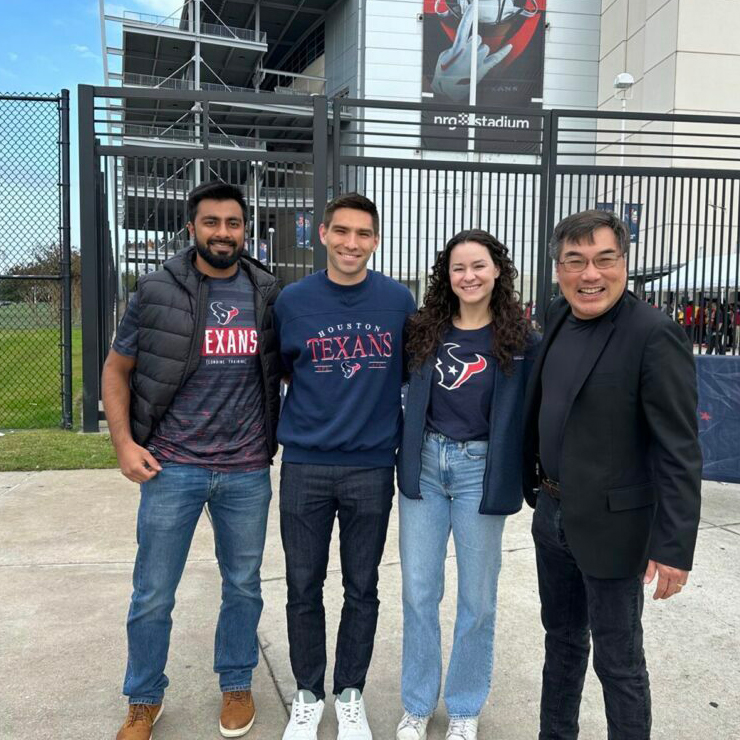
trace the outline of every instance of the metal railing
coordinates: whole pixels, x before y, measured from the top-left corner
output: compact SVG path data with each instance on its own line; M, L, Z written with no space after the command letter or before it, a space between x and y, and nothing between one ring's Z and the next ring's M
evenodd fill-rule
M163 16L138 12L137 11L123 10L123 16L124 20L130 20L157 26L166 26L177 29L188 30L182 27L182 19L171 16Z
M127 175L125 179L127 188L139 191L143 194L147 192L165 192L171 195L186 193L193 185L188 179Z
M267 37L265 32L256 33L253 29L247 29L228 26L221 24L217 24L201 22L200 26L202 34L224 38L228 38L262 44L267 44Z
M195 84L193 80L173 77L165 77L134 73L123 73L123 83L126 85L156 88L182 90L191 90L195 89Z
M127 123L122 124L124 136L157 140L165 140L197 146L201 145L203 139L207 139L209 144L215 147L223 147L260 150L265 148L265 142L252 137L214 132L210 132L206 135L202 134L198 137L192 124L188 128L172 126L153 126Z
M255 30L228 26L224 24L217 24L205 22L200 23L200 34L262 44L267 44L267 36L265 31L258 34ZM123 13L123 19L153 26L164 26L186 32L190 30L186 21L180 18L169 16L162 16L126 10Z

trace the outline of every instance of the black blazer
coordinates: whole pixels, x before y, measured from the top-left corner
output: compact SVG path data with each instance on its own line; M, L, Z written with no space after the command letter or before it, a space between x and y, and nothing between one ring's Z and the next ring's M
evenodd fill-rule
M560 474L562 525L572 554L583 573L600 578L623 578L644 572L648 559L686 570L691 570L699 520L702 461L696 421L697 390L692 349L683 329L662 313L627 291L612 317L601 321L581 362L574 369L574 382L562 431L559 465ZM540 483L538 421L541 398L541 376L544 359L553 339L569 312L568 303L561 297L554 301L547 313L541 351L530 376L524 405L524 497L534 508Z

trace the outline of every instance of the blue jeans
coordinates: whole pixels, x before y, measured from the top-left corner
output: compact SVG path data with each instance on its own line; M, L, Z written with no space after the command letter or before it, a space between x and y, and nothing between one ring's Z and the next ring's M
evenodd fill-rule
M568 546L562 526L560 503L542 491L538 496L532 527L535 542L542 622L546 632L540 719L540 740L576 740L579 732L578 716L590 649L589 633L594 639L594 668L602 686L606 712L609 740L649 740L651 729L651 702L648 676L643 649L643 632L641 623L644 595L641 575L620 579L601 579L588 576L580 571Z
M497 597L497 585L501 564L501 544L506 516L479 515L487 448L487 441L458 442L428 430L424 437L420 483L421 500L400 496L400 549L403 583L403 623L402 701L406 711L420 718L434 713L440 693L442 665L439 610L444 591L444 570L448 538L451 530L455 544L458 579L457 609L452 650L445 683L444 699L450 718L478 717L490 689L493 667L493 650Z
M286 610L291 665L298 689L307 689L320 699L325 699L324 681L326 664L326 631L323 592L334 520L338 519L344 600L337 638L333 686L333 694L340 694L346 687L363 690L372 655L378 615L378 570L384 547L394 491L393 467L373 468L288 463L284 462L281 469L280 499L281 535L285 553L288 599Z
M262 608L260 574L271 490L268 468L252 472L221 473L191 465L164 464L162 471L142 486L137 525L138 548L133 577L134 590L127 621L128 659L123 691L131 703L159 704L169 681L164 673L168 652L175 595L185 564L195 528L204 505L208 504L213 524L216 554L222 578L222 601L215 638L214 665L222 691L244 690L251 686L252 673L258 661L257 627Z

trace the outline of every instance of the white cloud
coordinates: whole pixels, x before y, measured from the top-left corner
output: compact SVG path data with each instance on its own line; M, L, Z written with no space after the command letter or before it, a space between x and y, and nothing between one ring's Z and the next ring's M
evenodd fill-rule
M18 54L13 52L8 52L8 56L11 62L15 62L19 59L19 55Z
M83 58L99 59L98 55L92 52L87 46L83 45L75 44L71 45L72 50L76 52Z

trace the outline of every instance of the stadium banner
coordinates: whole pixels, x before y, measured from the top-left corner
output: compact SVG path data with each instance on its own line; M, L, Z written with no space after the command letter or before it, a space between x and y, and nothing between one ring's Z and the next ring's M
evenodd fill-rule
M477 60L476 89L476 107L541 108L544 66L545 14L546 0L478 0L478 34L474 34L475 10L473 0L424 0L423 33L422 96L424 102L451 104L449 111L422 110L421 127L422 148L455 151L467 151L471 126L475 131L475 151L491 152L538 153L540 140L540 119L535 116L460 112L458 106L469 105L472 56L474 48Z
M306 249L311 248L311 235L313 215L310 211L297 211L295 214L296 248Z
M695 359L697 372L698 400L697 410L699 437L703 458L703 468L702 479L707 480L740 483L740 447L737 442L740 437L740 356L697 355Z

